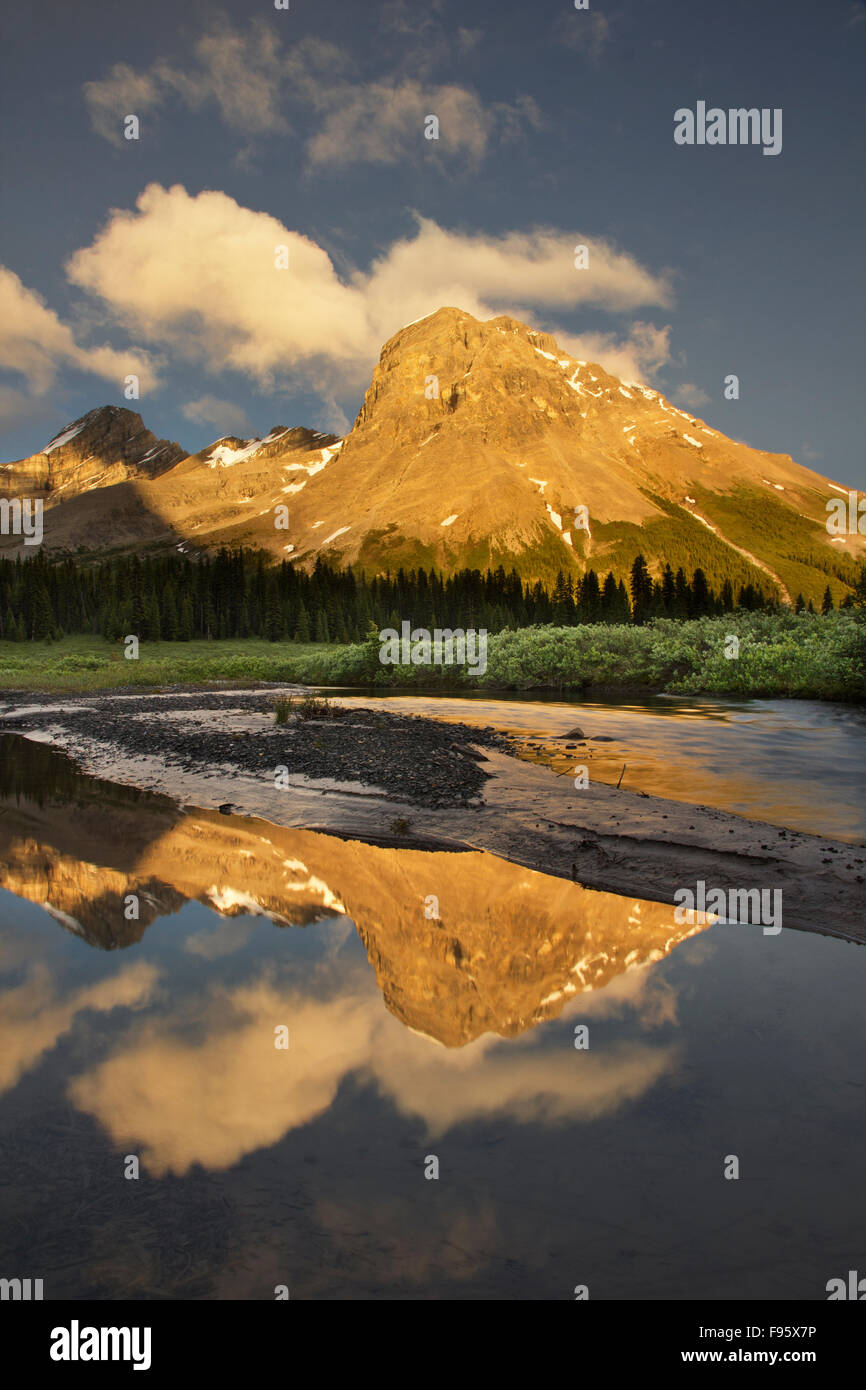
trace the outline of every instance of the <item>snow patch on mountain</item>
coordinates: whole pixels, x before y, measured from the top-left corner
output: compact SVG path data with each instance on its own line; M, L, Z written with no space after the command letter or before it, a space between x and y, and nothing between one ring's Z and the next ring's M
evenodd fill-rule
M216 446L211 452L208 462L208 468L225 467L230 467L255 453L261 446L264 441L256 440L241 449L232 449L227 446Z
M322 546L329 544L338 537L351 529L351 524L337 529L322 542L321 543Z
M308 464L292 463L283 465L284 471L302 471L307 473L308 477L314 476L322 471L337 453L342 446L342 440L338 444L319 450L319 462Z
M624 383L628 388L639 393L649 400L655 401L660 400L659 393L647 387L640 383L629 381Z
M59 435L54 437L42 451L44 454L48 454L67 443L83 431L90 416L86 416L76 425L68 428Z
M246 441L241 449L233 449L225 445L214 445L204 457L208 459L208 467L230 467L254 455L259 451L272 444L290 432L290 427L275 429L263 438L257 438ZM335 445L320 449L320 457L323 461L323 467L343 444L342 440ZM314 437L326 437L320 432L315 432Z

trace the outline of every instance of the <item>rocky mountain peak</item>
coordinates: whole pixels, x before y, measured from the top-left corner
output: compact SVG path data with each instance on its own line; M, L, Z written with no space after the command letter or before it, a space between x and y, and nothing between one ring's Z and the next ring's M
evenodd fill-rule
M385 344L347 447L348 456L371 431L383 439L413 436L418 427L439 432L447 423L449 433L469 434L484 442L493 430L514 444L535 435L544 420L558 419L577 427L582 414L578 387L567 379L578 369L590 367L594 379L618 383L594 364L580 363L563 352L552 335L532 328L505 314L484 322L459 309L448 307L400 330Z
M146 428L140 415L123 407L102 405L64 426L38 453L4 466L3 486L10 496L36 494L67 497L132 478L154 478L167 470L185 456L186 451L177 443L158 438Z

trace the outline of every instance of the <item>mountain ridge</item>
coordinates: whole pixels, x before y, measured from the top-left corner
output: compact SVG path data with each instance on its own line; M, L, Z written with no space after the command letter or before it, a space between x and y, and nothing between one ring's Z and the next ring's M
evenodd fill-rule
M352 428L344 438L300 427L275 426L263 439L226 436L192 455L149 434L138 417L108 406L83 418L108 410L127 416L150 446L126 451L100 475L74 459L77 433L62 432L37 459L59 454L70 478L85 480L78 494L67 479L62 509L55 490L46 489L45 544L53 552L137 547L199 551L244 544L310 567L318 558L375 572L408 568L516 567L524 578L551 580L560 569L626 572L635 554L642 551L656 570L664 562L704 567L712 581L769 583L785 603L798 591L813 597L832 574L846 585L865 546L861 537L829 538L825 527L827 498L845 489L791 459L737 442L641 383L623 380L560 349L555 338L504 314L484 322L457 308L445 307L402 329L385 343ZM0 488L20 466L15 463L0 471Z

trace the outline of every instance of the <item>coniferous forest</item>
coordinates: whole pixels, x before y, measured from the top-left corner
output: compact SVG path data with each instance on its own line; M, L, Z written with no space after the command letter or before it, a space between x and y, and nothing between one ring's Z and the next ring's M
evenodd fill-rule
M727 580L716 593L699 567L689 575L668 565L657 579L651 576L643 555L633 561L628 585L611 572L602 578L591 568L579 579L561 572L552 587L523 581L516 571L464 569L449 576L419 568L371 578L361 572L333 569L320 560L309 574L286 562L274 566L260 552L224 550L195 562L184 556L117 557L94 566L70 558L50 564L42 557L0 561L0 640L41 641L73 634L100 635L112 641L133 633L143 640L179 641L257 638L278 641L349 643L364 640L370 626L397 627L407 619L416 627L471 627L492 633L538 625L643 624L653 618L697 619L737 610L773 610L777 601L750 584L735 591ZM828 588L822 611L834 605Z

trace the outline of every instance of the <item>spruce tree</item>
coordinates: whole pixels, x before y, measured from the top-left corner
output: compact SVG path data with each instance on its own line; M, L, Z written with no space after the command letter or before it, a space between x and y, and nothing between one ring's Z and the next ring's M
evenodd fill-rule
M204 623L204 635L207 640L211 640L216 636L217 628L217 622L214 604L209 589L206 594L203 613Z
M170 581L165 587L162 593L161 618L160 625L163 638L168 641L174 641L178 639L179 629L177 595L174 584Z
M602 590L601 611L603 621L610 623L615 623L619 621L619 609L617 585L613 572L609 571L605 579Z
M145 599L141 589L140 572L131 593L131 627L127 630L142 639L148 635L147 630L148 626Z
M563 569L559 569L552 594L553 610L553 622L560 626L569 624L572 616L572 599L569 593Z
M623 624L628 624L631 620L631 608L628 593L624 582L621 578L617 587L618 621Z
M41 577L34 592L32 613L31 634L33 640L51 640L54 626L50 600L47 588Z
M311 639L308 615L305 607L303 601L301 601L298 608L295 626L294 640L299 643L309 644Z
M146 637L151 641L159 641L161 637L161 628L159 608L154 591L150 589L145 601L146 629Z
M598 578L594 569L590 568L586 573L581 586L579 611L582 622L593 623L598 621L600 616L601 596Z
M268 598L266 633L268 640L273 641L281 640L286 637L285 621L277 589L274 585L270 591Z
M676 609L676 587L674 574L669 563L667 563L662 576L661 593L663 610L666 616L673 616Z
M711 610L711 596L704 571L699 567L694 572L692 584L692 616L699 617L709 614Z
M649 615L652 599L652 584L644 556L640 553L635 559L631 568L631 590L633 621L637 624L643 624Z
M192 601L190 594L186 593L182 601L179 628L179 640L184 641L191 641L194 637L194 619Z

